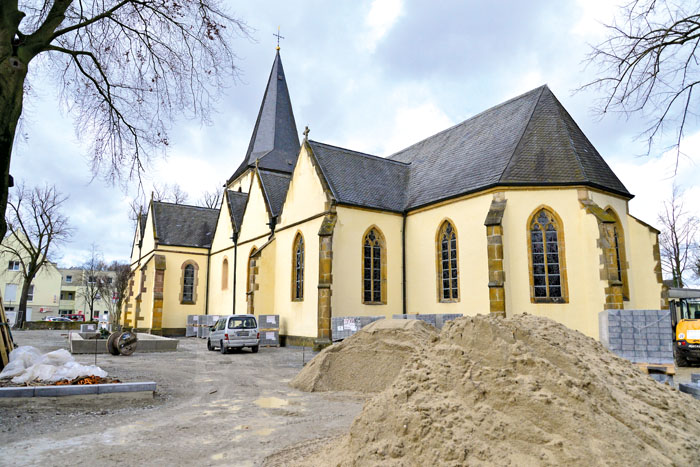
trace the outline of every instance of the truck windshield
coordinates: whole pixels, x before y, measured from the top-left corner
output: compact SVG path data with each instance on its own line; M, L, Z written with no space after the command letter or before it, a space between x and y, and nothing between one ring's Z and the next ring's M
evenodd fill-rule
M229 320L228 327L230 329L247 329L256 327L256 322L254 318L250 317L243 318L232 318Z

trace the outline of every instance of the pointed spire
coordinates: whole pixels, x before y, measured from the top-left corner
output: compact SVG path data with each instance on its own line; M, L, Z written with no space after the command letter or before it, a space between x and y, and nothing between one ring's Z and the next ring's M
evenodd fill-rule
M282 172L291 173L295 165L300 144L286 81L279 50L276 54L246 156L240 166L229 180L231 182L245 172L248 167L252 168L258 158L260 168Z

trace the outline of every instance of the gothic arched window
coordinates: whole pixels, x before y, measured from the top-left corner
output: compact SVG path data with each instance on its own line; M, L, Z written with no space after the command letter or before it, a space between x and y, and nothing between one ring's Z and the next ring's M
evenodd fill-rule
M444 302L453 302L459 300L458 260L457 245L457 235L453 225L450 221L446 220L441 224L437 237L437 255L438 277L438 287L439 301Z
M529 233L531 296L533 302L551 302L562 303L567 301L563 237L563 230L561 222L553 212L545 208L539 208L529 220Z
M627 268L626 253L623 227L616 213L612 208L609 208L605 211L614 218L615 222L611 230L610 234L612 238L610 239L611 245L614 250L614 265L617 280L621 282L623 287L623 300L629 300L629 288L627 274Z
M187 261L182 265L181 288L181 295L180 299L182 304L195 304L197 297L196 291L198 266L194 261Z
M297 301L302 301L304 293L304 263L305 259L304 254L304 239L300 232L296 236L293 243L293 255L292 262L293 266L292 277L292 300Z
M377 227L372 227L366 233L363 238L363 303L368 304L386 304L386 247L384 237Z

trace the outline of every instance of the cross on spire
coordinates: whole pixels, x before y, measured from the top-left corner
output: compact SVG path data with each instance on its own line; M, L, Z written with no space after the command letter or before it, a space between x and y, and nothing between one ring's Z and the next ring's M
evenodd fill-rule
M280 50L280 39L285 39L285 37L280 35L280 26L278 26L278 30L276 34L273 34L273 36L277 37L277 45L276 50Z
M308 135L310 131L308 126L306 126L304 132L303 130L304 137L304 141L308 141Z

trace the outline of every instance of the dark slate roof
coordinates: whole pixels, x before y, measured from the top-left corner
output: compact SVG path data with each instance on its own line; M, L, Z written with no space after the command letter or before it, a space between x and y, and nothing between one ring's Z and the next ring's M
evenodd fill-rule
M402 212L406 203L406 188L409 176L409 165L404 163L341 148L310 140L309 144L333 195L336 200L341 203L397 212Z
M244 173L246 169L255 165L255 161L259 158L259 168L288 173L292 173L298 154L300 144L284 72L279 52L277 51L248 149L244 159L238 168L228 181L229 183Z
M274 172L270 172L262 170L258 170L263 188L263 192L266 198L271 211L271 216L276 216L280 214L284 203L291 178L291 174L283 174Z
M214 234L220 210L194 206L153 201L152 204L155 232L159 244L209 248Z
M542 86L483 112L453 127L443 131L393 155L389 159L410 163L410 180L406 186L408 191L405 209L414 208L459 195L499 185L588 185L629 197L629 193L546 85Z
M146 224L147 220L147 216L144 214L140 214L139 221L139 241L143 238L145 231Z
M226 190L227 200L231 216L232 224L234 231L239 231L241 226L242 221L248 197L248 193L239 192L231 190Z

